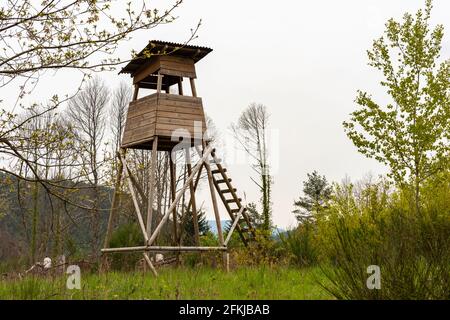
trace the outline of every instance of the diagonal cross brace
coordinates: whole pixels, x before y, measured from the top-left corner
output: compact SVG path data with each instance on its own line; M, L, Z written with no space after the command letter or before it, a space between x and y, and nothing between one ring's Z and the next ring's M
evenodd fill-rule
M204 152L202 157L193 168L191 173L187 179L186 179L185 183L171 204L169 208L166 212L164 216L156 228L148 241L149 247L153 243L160 232L163 226L167 221L172 211L173 211L180 200L183 194L189 186L194 177L203 165L203 164L212 152L212 146L208 146Z
M148 240L148 238L145 226L143 220L142 216L136 196L134 190L132 180L130 177L131 173L124 156L122 156L122 161L126 171L126 179L128 184L128 188L131 194L133 202L137 216L140 227L144 237L146 243Z
M225 245L226 247L231 238L232 234L238 223L240 218L241 218L243 212L245 208L246 207L242 206L241 207L237 215L236 216L232 226L231 227L229 231L226 239L224 243L224 247Z

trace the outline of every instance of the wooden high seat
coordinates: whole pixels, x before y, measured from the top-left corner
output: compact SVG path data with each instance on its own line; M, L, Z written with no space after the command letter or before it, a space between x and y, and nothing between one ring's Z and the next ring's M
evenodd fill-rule
M190 142L191 146L202 145L202 135L206 129L204 112L201 98L197 97L195 82L196 77L195 64L209 53L212 49L197 46L185 45L159 41L150 41L148 45L130 62L119 72L130 74L133 79L134 89L133 99L129 106L121 147L126 148L151 149L155 146L157 150L169 151L183 139ZM182 83L183 79L189 79L192 96L184 95ZM155 91L149 95L138 98L139 89L149 89ZM176 90L171 90L173 85L177 86Z
M224 264L228 270L229 263L228 244L235 229L246 246L256 239L256 233L246 208L233 185L215 150L209 141L203 139L203 134L206 129L202 100L197 95L194 82L196 77L195 64L210 52L209 48L158 41L151 42L130 62L120 72L132 75L135 91L128 109L126 123L121 143L121 148L117 154L117 175L102 253L142 251L144 259L152 272L158 275L149 254L159 252L197 252L213 250L224 253ZM142 233L143 246L134 247L121 247L109 248L116 217L120 208L121 186L125 182L135 210L138 225ZM217 229L218 239L216 246L201 246L198 218L198 209L195 196L198 184L203 177L201 170L205 170ZM126 152L128 148L151 149L151 161L146 179L147 189L142 186L129 166ZM154 206L158 200L156 176L159 152L169 154L168 173L168 181L170 185L170 199L165 210L161 211L162 205ZM182 231L187 220L186 215L192 215L194 245L183 245ZM157 239L163 227L168 227L170 218L172 227L172 245L157 245ZM225 239L223 232L218 204L219 198L232 222ZM173 157L173 149L181 140L188 143L174 153L183 150L185 163L181 162L182 158ZM189 79L192 95L188 96L183 93L182 80ZM140 89L153 90L150 94L137 98ZM191 148L199 155L195 165L192 164ZM181 166L185 177L177 176L177 168ZM158 213L157 225L153 225L154 210ZM181 215L177 212L181 206ZM141 208L146 208L146 215ZM176 186L180 181L182 186Z

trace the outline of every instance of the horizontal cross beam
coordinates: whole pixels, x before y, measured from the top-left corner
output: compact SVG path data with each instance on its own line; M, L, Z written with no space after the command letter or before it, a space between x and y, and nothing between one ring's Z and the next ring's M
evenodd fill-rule
M132 247L110 248L105 248L100 251L103 253L124 252L147 251L159 252L168 251L182 251L186 252L193 251L193 252L198 251L226 251L229 249L225 246L213 247L209 247L201 246L197 247L187 246L138 246L136 247Z

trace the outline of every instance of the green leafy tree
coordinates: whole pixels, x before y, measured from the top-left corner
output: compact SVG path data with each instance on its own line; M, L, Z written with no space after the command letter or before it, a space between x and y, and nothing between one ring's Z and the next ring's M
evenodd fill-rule
M1 166L0 171L40 185L47 193L67 201L58 189L65 187L61 182L52 187L37 168L41 166L32 158L26 157L20 130L35 119L55 110L65 103L80 90L82 83L97 72L111 71L138 55L132 51L132 56L119 54L117 49L139 31L148 31L160 25L172 22L175 18L173 13L181 4L183 0L176 0L166 3L163 8L157 9L149 0L129 1L68 0L36 1L29 0L17 1L7 0L0 3L0 40L2 44L0 55L0 86L9 96L0 98L0 156L7 160L19 162L22 167L27 167L29 174L25 176ZM67 94L63 96L39 97L47 102L43 106L33 103L29 105L25 100L39 84L45 75L50 76L62 70L78 71L71 79ZM30 114L26 118L20 117L14 112L16 105L26 109ZM50 143L56 138L50 135L40 137L42 144ZM193 30L186 43L195 38L200 23ZM150 53L144 52L144 57Z
M304 197L300 197L299 200L293 203L296 208L293 212L300 223L310 222L316 218L323 210L327 208L332 193L332 189L324 176L320 176L317 171L313 171L311 174L307 173L307 180L303 182L303 189Z
M449 168L450 158L450 145L449 72L450 60L439 62L444 27L438 24L432 31L429 24L432 2L428 0L424 10L418 10L414 18L410 13L405 14L401 23L391 19L387 22L384 36L374 41L372 49L368 51L369 65L382 72L384 77L380 83L392 100L384 106L378 103L366 92L358 91L356 102L361 108L353 112L350 120L343 123L348 136L362 154L386 164L390 169L390 176L402 187L409 186L414 193L416 212L420 209L420 186L427 178Z
M137 58L137 53L133 51L131 56L119 54L118 48L129 41L139 31L148 31L162 24L171 23L175 18L172 13L181 5L182 0L176 0L165 3L161 9L154 7L152 2L147 0L126 1L70 0L44 0L40 1L28 0L5 0L0 3L0 40L2 44L0 54L0 88L8 94L0 98L0 157L5 161L14 163L14 166L1 166L0 171L33 184L33 225L38 226L39 215L37 203L41 189L49 196L50 210L54 211L50 195L67 203L89 210L94 209L89 205L71 202L65 193L75 187L67 185L67 180L76 181L75 165L61 171L71 173L72 177L63 177L59 175L56 179L47 175L49 168L61 167L61 151L67 149L65 138L50 130L43 134L38 129L29 140L23 133L27 126L58 109L79 91L83 82L96 73L104 71L111 71L133 58ZM47 97L39 96L39 100L47 100L43 105L27 102L27 98L41 82L48 82L48 78L63 70L75 71L70 75L67 94L63 96L54 95ZM35 156L58 141L58 156L44 152L46 163L42 163L43 155ZM15 113L16 106L26 109L26 117L22 117ZM199 25L196 25L186 43L194 38ZM29 144L34 141L38 142L34 152L30 152ZM33 227L33 234L37 234L40 229ZM36 246L32 240L32 253ZM148 56L149 52L144 52L142 56ZM64 158L73 158L66 155Z

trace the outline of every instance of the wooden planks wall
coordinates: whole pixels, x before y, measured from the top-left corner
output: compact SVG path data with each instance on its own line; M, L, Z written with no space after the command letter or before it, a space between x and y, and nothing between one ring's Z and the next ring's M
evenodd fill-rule
M156 125L156 118L157 96L158 95L154 94L131 102L128 109L127 118L122 141L122 146L127 146L138 142L150 140L154 136Z
M184 77L192 78L196 78L196 75L194 61L193 59L181 57L173 56L154 56L151 60L144 65L132 75L133 77L133 84L136 84L143 80L151 74L155 74L158 70L161 74Z
M195 70L194 61L193 59L181 57L171 56L159 56L160 69L160 73L169 75L186 77L191 78L196 78L196 74Z
M196 134L195 129L196 121L197 125L201 125L201 133L205 132L204 113L201 98L168 94L160 94L158 102L156 128L156 134L163 136L171 136L173 131L180 129L187 130L192 138ZM180 136L184 136L181 133Z
M170 140L175 130L177 136L182 137L191 136L189 137L194 138L196 134L203 133L206 129L204 115L201 98L162 93L156 93L151 95L137 100L130 103L122 143L122 147L126 147L153 140L155 135L166 140ZM199 127L196 132L196 125L201 126L201 130Z

